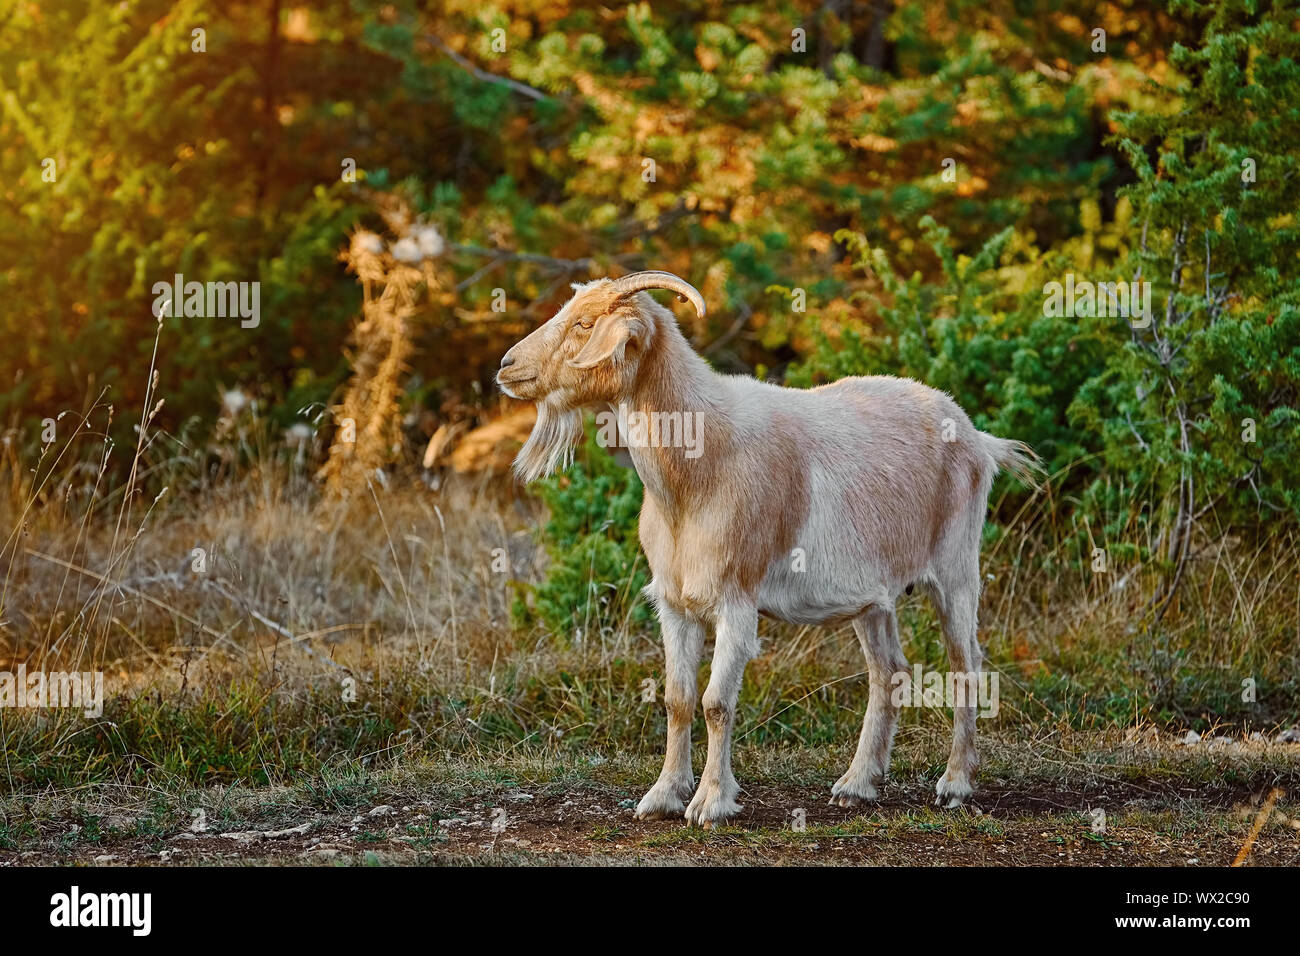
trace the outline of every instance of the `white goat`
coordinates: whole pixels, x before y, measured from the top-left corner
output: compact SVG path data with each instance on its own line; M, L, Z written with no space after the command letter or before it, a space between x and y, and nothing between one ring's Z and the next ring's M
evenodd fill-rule
M949 396L915 381L890 377L853 377L807 391L714 372L686 341L670 312L644 292L655 287L675 291L704 317L704 299L689 283L667 272L649 272L581 284L559 313L505 353L496 382L510 396L538 402L538 421L515 463L520 478L532 480L560 467L582 435L583 409L618 409L624 423L667 413L689 415L698 428L694 450L622 435L645 490L639 533L654 578L645 591L658 611L665 651L667 747L662 773L636 809L643 820L684 814L689 822L710 827L740 811L730 757L735 708L746 663L758 653L757 622L761 614L804 625L851 621L867 660L870 691L856 756L832 790L831 804L851 806L876 799L887 768L899 709L890 692L893 676L909 668L898 637L895 601L913 583L928 591L939 613L953 672L977 675L982 662L975 621L980 593L979 546L991 482L1001 466L1027 477L1036 459L1026 445L979 432ZM954 708L954 738L946 771L937 784L937 804L957 807L971 794L975 764L976 701ZM707 759L695 797L689 738L706 624L716 627L711 676L702 699L708 734Z

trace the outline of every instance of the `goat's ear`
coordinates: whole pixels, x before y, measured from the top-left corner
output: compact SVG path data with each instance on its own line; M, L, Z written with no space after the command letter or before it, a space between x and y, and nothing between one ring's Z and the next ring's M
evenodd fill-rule
M626 314L612 313L598 320L589 339L579 353L567 363L570 367L581 370L590 369L612 358L616 361L621 361L628 343L635 341L644 334L644 327L640 318Z

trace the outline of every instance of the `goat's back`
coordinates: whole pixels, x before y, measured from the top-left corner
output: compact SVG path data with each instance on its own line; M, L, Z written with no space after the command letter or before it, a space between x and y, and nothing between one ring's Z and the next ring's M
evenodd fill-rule
M998 464L989 443L999 441L977 430L964 412L949 395L913 380L887 376L848 378L811 390L787 389L747 379L734 379L738 407L732 418L740 432L735 437L752 450L746 455L757 479L792 468L800 473L811 509L798 538L831 560L878 564L876 571L905 583L926 572L947 538L959 534L964 548L977 547L988 494Z

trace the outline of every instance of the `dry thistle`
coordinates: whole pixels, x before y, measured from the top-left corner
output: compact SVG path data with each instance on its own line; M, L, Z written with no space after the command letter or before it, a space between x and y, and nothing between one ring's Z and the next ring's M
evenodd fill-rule
M352 333L352 374L339 404L331 408L336 428L327 462L318 473L331 493L345 495L365 487L367 480L381 471L400 452L400 403L401 387L413 346L410 324L422 286L426 293L441 287L434 265L423 253L443 250L441 239L430 225L418 225L419 237L401 236L388 250L379 236L367 230L356 230L346 251L339 256L360 279L363 289L363 317ZM401 256L394 255L398 245L409 252Z

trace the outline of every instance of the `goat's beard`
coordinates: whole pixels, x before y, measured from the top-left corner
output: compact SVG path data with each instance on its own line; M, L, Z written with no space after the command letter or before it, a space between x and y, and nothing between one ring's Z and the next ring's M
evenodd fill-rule
M581 409L560 409L547 398L537 402L537 421L514 462L514 472L525 483L544 477L570 464L575 447L583 437L583 415Z

